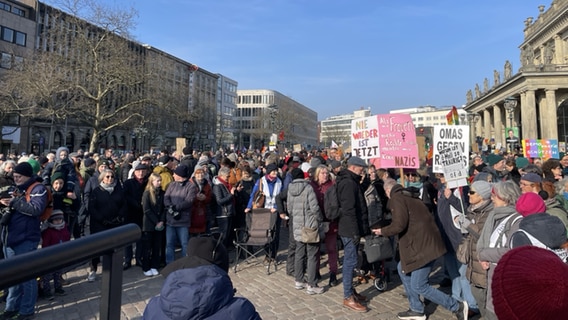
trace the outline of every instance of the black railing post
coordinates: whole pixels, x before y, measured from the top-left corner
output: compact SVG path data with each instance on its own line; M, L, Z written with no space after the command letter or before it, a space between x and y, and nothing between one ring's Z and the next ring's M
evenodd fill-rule
M103 256L102 263L103 270L102 273L101 295L100 308L100 319L105 320L120 319L121 307L122 287L123 263L124 249L120 248L111 253L108 253Z

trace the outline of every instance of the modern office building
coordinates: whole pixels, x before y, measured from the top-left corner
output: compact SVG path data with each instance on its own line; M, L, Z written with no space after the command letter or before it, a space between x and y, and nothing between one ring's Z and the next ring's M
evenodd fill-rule
M437 108L432 106L422 106L420 107L391 110L390 113L403 113L410 114L414 125L416 128L423 127L431 127L435 125L446 125L447 123L446 117L449 112L451 112L452 107L441 107ZM468 124L467 112L461 108L457 109L461 124Z
M320 122L320 139L319 141L322 146L327 147L331 146L332 141L339 145L347 142L350 143L350 137L352 125L351 126L352 120L371 116L371 112L370 107L366 109L362 108L360 109L348 114L338 115L330 117Z
M237 90L238 97L237 102L236 133L239 141L238 148L247 148L260 149L264 146L269 146L272 138L272 143L290 147L295 144L300 144L307 149L317 145L317 113L291 98L286 96L275 90L257 89L255 90Z
M474 136L481 136L487 139L493 138L498 143L505 143L505 128L517 128L522 139L559 139L561 150L568 139L568 21L568 0L554 0L547 9L544 5L535 6L535 17L528 17L524 22L524 41L519 45L520 53L520 67L515 68L517 63L506 61L502 71L494 70L492 84L486 77L481 87L477 83L474 89L467 92L465 110L476 120Z
M237 141L237 137L235 127L235 119L237 108L237 94L238 82L218 73L217 104L217 124L216 129L217 145L226 148L234 148Z

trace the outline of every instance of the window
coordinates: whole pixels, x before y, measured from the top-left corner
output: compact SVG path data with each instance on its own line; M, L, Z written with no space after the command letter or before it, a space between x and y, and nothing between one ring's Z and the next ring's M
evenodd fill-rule
M10 54L2 52L0 55L0 66L1 68L10 69L12 66L12 57Z
M11 28L2 27L2 40L9 42L13 42L14 36L14 30L10 29Z
M15 7L13 7L11 11L13 13L19 16L24 17L25 17L25 11L22 10L22 9Z
M26 45L26 34L21 32L16 31L16 35L15 42L17 45L24 46Z

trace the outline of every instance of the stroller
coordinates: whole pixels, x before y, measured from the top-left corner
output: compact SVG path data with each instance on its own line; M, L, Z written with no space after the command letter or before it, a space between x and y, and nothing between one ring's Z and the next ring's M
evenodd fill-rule
M389 274L387 269L385 260L394 257L393 248L391 240L387 237L372 235L365 237L364 246L364 251L366 255L367 261L370 264L374 264L378 265L378 270L375 270L375 274L374 285L377 290L384 291L387 289L387 284L389 280ZM380 221L372 225L371 229L381 228L391 223L389 222L391 221L381 220Z

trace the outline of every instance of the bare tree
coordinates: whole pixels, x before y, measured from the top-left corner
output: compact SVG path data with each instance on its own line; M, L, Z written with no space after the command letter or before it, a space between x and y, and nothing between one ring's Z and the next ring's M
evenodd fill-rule
M42 22L38 52L34 56L28 57L22 70L13 70L2 87L2 96L11 102L11 106L24 116L37 115L71 119L81 125L92 128L89 150L94 152L100 139L110 130L127 127L143 118L142 110L149 101L145 94L145 85L146 75L143 47L129 40L130 29L133 25L133 19L136 15L135 10L122 7L110 8L92 0L55 1L67 13L57 10L49 10Z

